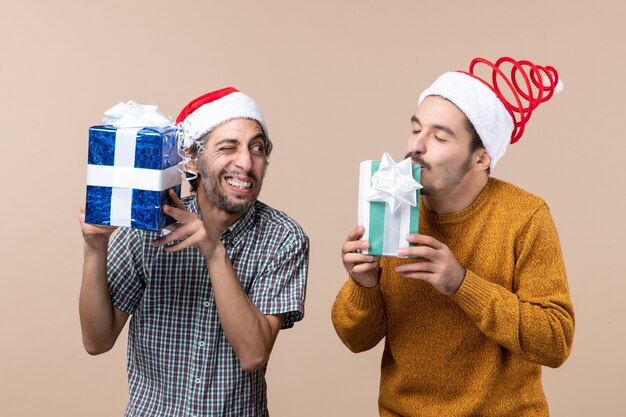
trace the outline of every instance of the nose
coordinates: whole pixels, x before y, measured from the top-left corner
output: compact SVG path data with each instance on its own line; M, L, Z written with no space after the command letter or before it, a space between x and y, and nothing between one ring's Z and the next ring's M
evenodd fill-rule
M242 171L244 174L248 174L251 170L252 166L252 156L249 151L246 147L242 147L238 153L237 153L235 161L234 160L235 167Z
M423 131L416 133L411 133L408 139L407 144L408 151L415 154L424 154L426 151L426 136Z

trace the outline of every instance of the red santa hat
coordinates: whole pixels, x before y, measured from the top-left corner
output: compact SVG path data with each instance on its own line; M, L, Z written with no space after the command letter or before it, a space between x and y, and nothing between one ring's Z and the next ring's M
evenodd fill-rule
M435 95L445 98L453 103L465 114L476 130L491 159L492 168L506 151L508 144L518 142L533 111L542 103L550 99L556 93L562 91L563 85L555 68L548 66L543 67L526 60L517 61L509 57L503 57L493 63L483 58L476 58L470 62L469 71L457 71L444 73L429 87L420 94L418 105L427 97ZM479 77L474 71L479 64L485 64L491 72L491 76L487 79ZM509 67L510 71L508 76L504 69Z
M230 120L238 118L244 118L257 121L261 126L268 142L268 130L260 109L253 99L233 87L228 87L207 93L193 100L183 108L175 121L181 129L180 146L187 148L202 138L216 127ZM268 155L270 149L268 146Z

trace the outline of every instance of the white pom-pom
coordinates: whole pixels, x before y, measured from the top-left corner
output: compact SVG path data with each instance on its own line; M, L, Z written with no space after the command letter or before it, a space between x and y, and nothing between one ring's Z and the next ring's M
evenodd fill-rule
M555 90L554 90L556 94L558 94L562 92L564 88L564 84L562 80L560 79L559 79L556 86L555 85Z
M564 88L564 84L560 78L554 88L554 93L558 94L562 92ZM546 76L544 75L542 78L544 87L549 87L551 84L550 79Z

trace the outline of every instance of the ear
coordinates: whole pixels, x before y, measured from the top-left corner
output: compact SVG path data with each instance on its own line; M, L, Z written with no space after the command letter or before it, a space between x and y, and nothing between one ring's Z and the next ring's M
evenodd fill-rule
M482 148L477 150L475 154L474 159L473 169L477 171L482 171L488 169L490 165L491 159L487 152L485 148Z
M197 173L198 171L197 158L198 156L190 151L188 147L184 148L184 153L185 157L190 159L185 165L188 170L192 171Z

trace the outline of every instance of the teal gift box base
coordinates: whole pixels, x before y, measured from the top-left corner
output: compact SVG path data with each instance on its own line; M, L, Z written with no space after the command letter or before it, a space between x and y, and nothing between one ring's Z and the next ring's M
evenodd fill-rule
M368 201L367 197L372 186L372 176L379 170L380 160L368 160L360 163L358 214L358 224L364 226L365 232L362 239L371 242L368 250L362 252L376 256L382 256L399 257L397 253L398 249L412 246L406 239L406 235L418 233L419 227L419 203L420 191L416 189L416 207L404 203L392 214L389 205L382 201ZM411 164L412 178L419 183L421 179L421 167L417 164Z

